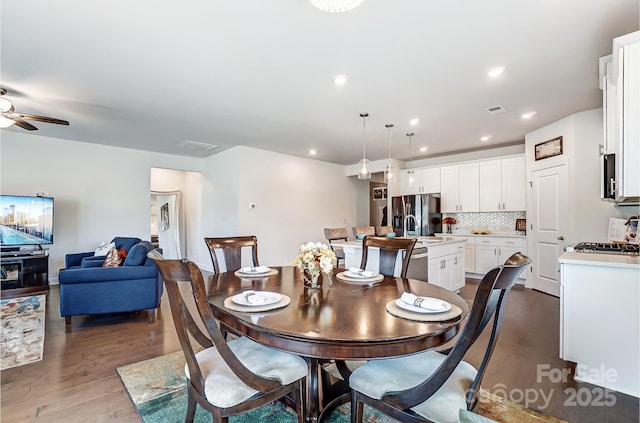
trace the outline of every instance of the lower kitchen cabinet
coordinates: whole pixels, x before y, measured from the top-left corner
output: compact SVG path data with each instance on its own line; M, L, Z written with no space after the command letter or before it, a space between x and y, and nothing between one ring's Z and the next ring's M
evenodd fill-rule
M452 291L457 291L465 285L465 246L461 243L451 245L437 249L439 251L432 251L436 249L429 249L428 270L428 282Z
M475 252L475 272L481 274L485 274L494 267L501 265L512 255L518 252L524 252L524 239L520 239L496 237L483 237L476 239Z

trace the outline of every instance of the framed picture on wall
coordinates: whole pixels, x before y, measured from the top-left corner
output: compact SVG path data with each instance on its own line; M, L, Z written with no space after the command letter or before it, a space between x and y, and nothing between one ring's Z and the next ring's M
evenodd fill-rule
M535 145L535 159L536 161L555 156L563 154L563 138L564 137L560 136L541 143Z
M166 203L161 206L160 213L160 230L163 231L167 230L170 226L169 221L169 207L168 203Z

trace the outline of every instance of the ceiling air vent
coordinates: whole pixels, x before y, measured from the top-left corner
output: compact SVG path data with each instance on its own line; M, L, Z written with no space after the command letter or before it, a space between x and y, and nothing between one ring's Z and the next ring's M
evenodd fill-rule
M188 140L184 140L176 145L179 147L186 148L188 148L186 149L205 151L209 151L214 149L218 147L217 145L214 145L206 143Z
M494 114L506 112L506 109L501 106L495 106L487 108L487 110L490 114Z

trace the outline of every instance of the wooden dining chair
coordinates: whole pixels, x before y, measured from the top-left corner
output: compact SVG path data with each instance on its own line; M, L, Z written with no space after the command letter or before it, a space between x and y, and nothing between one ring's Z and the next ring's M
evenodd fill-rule
M375 226L375 235L384 237L391 233L395 234L394 230L392 226Z
M246 412L276 400L287 398L294 401L299 423L304 421L302 394L306 385L307 364L301 357L261 345L245 337L238 337L228 342L218 327L208 302L203 276L196 264L187 260L165 259L156 250L147 254L157 265L167 291L174 323L186 361L185 372L187 379L188 401L185 422L193 422L197 403L211 413L213 422L227 423L229 416Z
M374 247L379 248L379 267L378 272L384 275L393 276L396 263L396 259L399 253L403 254L402 259L402 265L400 277L405 278L410 261L412 252L416 242L416 238L392 238L372 236L365 236L363 240L362 253L360 268L365 270L369 255L369 248Z
M398 254L403 254L400 277L406 278L409 262L416 240L412 238L393 238L370 236L365 236L363 240L362 252L361 269L365 269L369 255L369 247L379 247L379 273L389 276L394 275L396 261ZM356 368L363 365L366 361L348 360L331 360L321 363L323 394L324 405L332 404L329 409L337 407L342 402L349 401L343 395L349 392L348 382L351 374ZM341 402L335 402L336 398L342 398Z
M336 256L336 267L340 267L339 264L340 260L345 261L345 254L343 248L339 247L335 247L330 243L333 241L348 241L348 233L347 228L324 228L325 237L329 242L330 247L334 252Z
M360 235L360 239L365 236L370 236L368 235L374 236L375 234L375 230L373 226L355 226L357 227L352 227L352 230L354 237L358 238Z
M251 251L252 266L259 266L257 251L257 238L254 236L239 236L237 237L205 237L204 240L209 250L213 265L214 273L220 273L221 269L216 252L220 250L223 254L226 271L236 271L242 267L242 252L243 248L249 248Z
M362 423L363 404L367 404L403 422L427 422L458 421L459 409L474 410L477 404L481 382L495 347L503 320L507 297L517 278L531 260L520 253L515 253L502 265L492 269L481 280L466 324L453 347L444 351L428 351L408 356L370 361L355 370L350 376L349 383L351 390L351 423ZM477 370L462 359L467 351L478 339L493 316L493 324L481 364Z

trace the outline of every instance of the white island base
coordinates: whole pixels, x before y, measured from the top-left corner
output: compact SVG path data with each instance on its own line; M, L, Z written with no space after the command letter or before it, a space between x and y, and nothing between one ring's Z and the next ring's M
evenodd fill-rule
M590 383L640 398L640 263L638 257L619 256L591 253L564 253L560 258L561 268L560 355L562 359L576 363L575 380Z
M409 265L410 272L415 274L417 270L424 277L411 277L411 278L426 281L453 291L459 290L465 283L465 238L439 237L416 237L417 241L414 250L414 254ZM351 267L360 268L362 256L362 241L357 240L344 242L332 242L333 247L342 247L345 253L345 265L347 269ZM379 249L371 247L369 252L366 270L378 272L379 268ZM402 257L397 257L393 276L400 276L402 265ZM419 251L426 249L426 260L424 260L425 253ZM421 266L425 269L416 269Z

